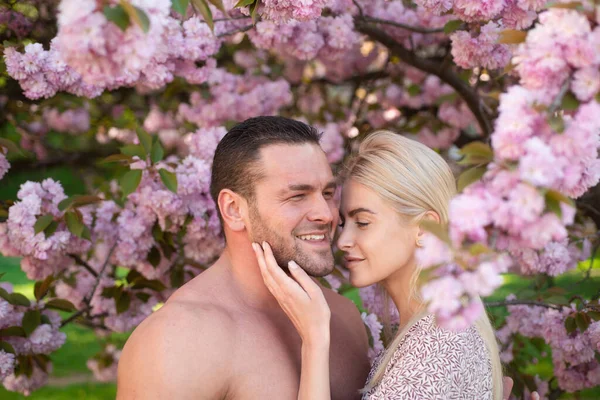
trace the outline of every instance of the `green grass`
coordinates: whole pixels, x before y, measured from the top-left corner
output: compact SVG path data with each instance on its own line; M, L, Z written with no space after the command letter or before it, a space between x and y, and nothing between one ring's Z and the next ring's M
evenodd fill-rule
M0 387L0 399L5 400L19 400L23 399L32 400L101 400L114 399L116 396L116 385L109 383L93 383L74 384L63 387L58 387L46 386L32 393L29 397L16 393L6 391Z

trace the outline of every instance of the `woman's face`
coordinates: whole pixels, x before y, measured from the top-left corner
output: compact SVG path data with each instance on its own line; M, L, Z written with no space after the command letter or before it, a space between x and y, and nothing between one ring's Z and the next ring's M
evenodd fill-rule
M382 198L374 191L351 179L343 186L340 211L341 221L343 227L337 242L338 248L343 251L346 265L350 273L350 281L354 287L364 287L376 283L382 283L389 279L403 279L411 274L405 274L407 266L414 264L414 255L419 228L417 224L407 222Z

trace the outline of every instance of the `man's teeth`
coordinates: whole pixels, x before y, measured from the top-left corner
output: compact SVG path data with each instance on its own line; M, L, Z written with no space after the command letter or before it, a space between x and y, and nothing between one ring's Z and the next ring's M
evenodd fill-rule
M302 235L297 237L301 238L299 239L310 241L316 241L323 240L325 237L325 235Z

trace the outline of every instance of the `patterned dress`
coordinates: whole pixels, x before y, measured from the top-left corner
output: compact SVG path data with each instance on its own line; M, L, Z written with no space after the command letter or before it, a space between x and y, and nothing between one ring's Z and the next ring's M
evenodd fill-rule
M474 326L457 334L437 327L433 315L426 315L410 328L403 340L399 343L380 383L363 396L363 400L388 400L399 399L448 400L461 399L492 400L492 372L490 358L485 343ZM383 351L375 361L369 376L370 380L381 361Z

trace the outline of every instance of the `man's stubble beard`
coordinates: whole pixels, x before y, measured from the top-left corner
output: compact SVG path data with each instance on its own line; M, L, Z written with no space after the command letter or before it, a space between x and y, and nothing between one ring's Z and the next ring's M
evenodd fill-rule
M273 251L274 256L279 266L288 273L288 263L293 260L309 275L315 277L322 277L331 273L334 268L334 261L331 246L321 252L316 253L312 256L306 253L294 239L294 245L290 246L283 237L265 223L266 219L261 216L256 206L251 200L249 203L249 215L253 230L249 232L251 241L255 242L261 245L263 241L268 243Z

